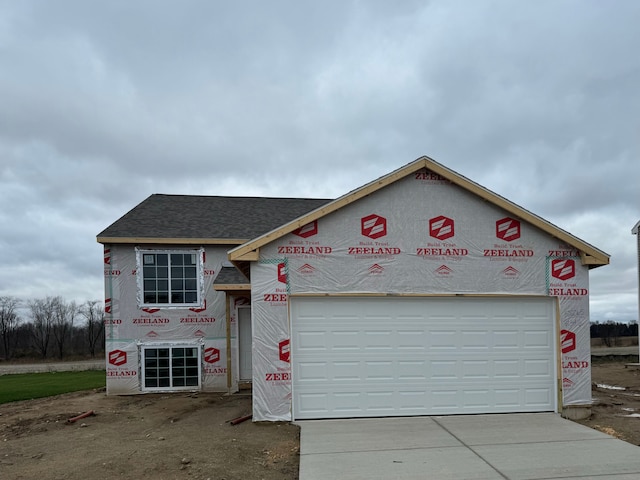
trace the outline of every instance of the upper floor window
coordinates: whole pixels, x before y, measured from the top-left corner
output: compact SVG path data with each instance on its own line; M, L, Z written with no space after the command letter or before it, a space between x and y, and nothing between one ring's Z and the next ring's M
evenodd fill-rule
M172 306L192 306L201 304L202 292L202 270L201 251L193 250L182 250L160 251L143 250L139 252L139 283L143 305Z

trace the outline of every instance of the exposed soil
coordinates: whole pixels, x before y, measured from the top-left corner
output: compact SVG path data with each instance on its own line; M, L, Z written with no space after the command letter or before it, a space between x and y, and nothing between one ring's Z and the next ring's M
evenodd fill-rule
M592 396L594 400L591 418L577 422L636 445L640 445L640 368L636 366L629 366L623 361L603 358L592 364ZM633 362L637 362L637 356L634 357Z
M251 413L251 399L249 394L227 396L219 394L188 394L121 396L106 396L104 391L90 391L0 405L0 479L65 479L69 480L102 479L130 479L293 480L298 478L299 452L299 428L287 423L254 423L249 420L232 426L229 421ZM640 446L640 368L626 367L624 361L605 358L597 361L592 367L594 405L591 418L580 423ZM67 419L91 410L96 414L69 424Z
M250 420L231 426L229 421L251 413L251 395L190 394L119 396L106 396L103 391L89 391L0 405L0 479L66 479L70 480L103 479L140 479L291 480L298 478L299 428L286 423L254 423ZM97 414L69 423L67 419L91 410Z

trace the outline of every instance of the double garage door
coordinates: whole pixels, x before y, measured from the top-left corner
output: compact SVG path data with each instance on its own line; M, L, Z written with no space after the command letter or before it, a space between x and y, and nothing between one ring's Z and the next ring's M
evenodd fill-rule
M293 419L518 412L556 411L555 303L549 298L527 297L406 297L386 298L364 297L294 297L291 302Z

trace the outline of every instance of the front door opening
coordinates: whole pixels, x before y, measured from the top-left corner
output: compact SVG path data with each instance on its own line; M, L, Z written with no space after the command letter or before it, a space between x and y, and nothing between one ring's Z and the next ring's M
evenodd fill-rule
M252 380L252 340L251 317L251 308L247 306L238 308L239 351L239 373L241 382L247 382Z

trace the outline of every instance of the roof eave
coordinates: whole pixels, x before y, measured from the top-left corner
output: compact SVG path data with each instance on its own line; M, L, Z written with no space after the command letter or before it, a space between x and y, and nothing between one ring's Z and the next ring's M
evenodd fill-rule
M165 244L204 245L241 245L246 243L247 239L208 238L198 238L176 237L172 238L150 237L115 237L97 236L97 242L103 244Z
M423 156L410 163L327 204L282 226L233 249L228 252L229 259L233 262L253 261L259 259L259 248L293 231L370 194L423 168L438 174L445 179L505 210L511 214L534 225L547 233L580 251L583 265L587 265L592 268L609 264L609 255L501 196L438 163L427 156Z
M329 214L345 206L371 194L380 189L402 178L411 173L426 167L426 159L429 157L422 157L378 179L350 192L327 204L302 216L247 243L229 251L228 256L231 261L238 260L251 260L257 255L250 252L258 252L260 247L265 245L297 229Z
M228 293L235 292L241 292L245 293L251 290L251 284L214 284L213 289L216 291L224 291Z
M487 201L503 209L509 213L535 226L550 235L573 247L581 253L582 264L593 268L609 264L609 255L556 226L540 217L486 188L432 160L427 168L459 186L477 195Z

